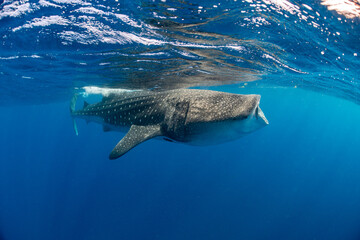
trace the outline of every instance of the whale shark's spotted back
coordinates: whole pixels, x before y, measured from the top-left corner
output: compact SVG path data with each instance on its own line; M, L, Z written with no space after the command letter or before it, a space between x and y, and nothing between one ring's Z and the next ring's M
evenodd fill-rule
M75 101L73 101L71 108L73 117L79 117L98 122L104 125L104 129L112 130L123 129L130 126L130 130L114 149L110 156L111 159L119 157L138 144L150 138L157 136L164 136L177 141L193 144L197 144L198 141L202 142L202 136L209 138L208 133L216 137L216 142L220 142L229 138L237 138L237 134L227 134L226 138L222 138L218 133L217 128L224 132L228 132L228 127L237 128L239 124L233 122L240 123L250 132L268 123L258 106L260 99L260 95L244 95L227 93L205 90L181 89L161 92L142 91L126 92L119 94L112 94L104 98L101 102L93 104L88 104L85 102L83 109L75 111ZM260 124L249 124L247 122ZM248 132L244 130L242 133Z
M165 112L163 104L158 100L165 96L162 94L150 94L146 92L133 92L129 93L125 93L121 95L111 95L102 99L104 100L98 103L85 106L84 109L74 112L73 115L80 116L84 116L97 117L103 119L103 122L109 124L117 126L145 125L157 124L163 121Z

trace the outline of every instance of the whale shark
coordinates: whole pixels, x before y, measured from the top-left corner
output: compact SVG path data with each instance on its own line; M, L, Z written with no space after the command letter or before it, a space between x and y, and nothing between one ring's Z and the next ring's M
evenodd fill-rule
M178 142L193 145L208 145L217 144L237 139L249 133L268 125L268 121L259 106L260 100L260 95L251 94L247 95L237 94L208 90L186 89L179 89L159 92L149 91L126 91L119 93L112 93L102 97L100 102L90 104L85 101L82 109L76 110L77 94L72 98L70 106L71 114L74 120L74 129L78 135L75 118L82 118L88 121L93 121L102 124L104 131L118 131L127 132L125 136L119 141L109 155L109 159L117 159L139 144L153 138L159 138L173 142Z

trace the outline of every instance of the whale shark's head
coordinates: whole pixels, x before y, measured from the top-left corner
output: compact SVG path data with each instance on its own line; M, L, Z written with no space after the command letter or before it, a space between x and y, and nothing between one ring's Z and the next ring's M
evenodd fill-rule
M234 130L241 134L246 134L257 130L269 124L269 123L261 109L259 105L260 103L260 95L250 95L249 97L253 103L246 106L246 112L248 113L245 118L244 118L242 114L241 113L239 117L234 118L235 123L234 124Z
M260 95L221 94L216 96L209 96L208 99L199 99L191 103L190 106L187 117L187 131L186 136L189 144L198 145L202 145L215 144L234 140L259 129L269 124L269 123L259 105L260 103Z

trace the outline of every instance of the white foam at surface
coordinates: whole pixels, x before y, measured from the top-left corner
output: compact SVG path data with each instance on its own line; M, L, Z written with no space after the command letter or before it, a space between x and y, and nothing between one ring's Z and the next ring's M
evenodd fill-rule
M157 63L161 63L161 61L152 60L148 60L142 59L140 60L136 60L136 62L146 62Z
M42 58L42 57L35 54L28 56L21 56L24 58Z
M243 51L246 49L242 46L234 45L228 45L223 47L227 48L239 51Z
M93 7L83 7L79 8L73 11L75 12L79 12L89 14L107 15L109 15L109 13L105 13L104 11L97 9Z
M306 4L302 4L306 9L307 7L307 9L312 11L313 9L309 6Z
M86 36L82 36L84 35L73 31L64 31L60 33L57 34L66 42L62 42L62 44L67 45L72 42L75 41L82 44L88 44L88 41L86 41Z
M63 8L62 6L49 2L45 0L40 0L39 2L40 6L47 7L62 8Z
M115 17L119 19L125 23L126 23L131 26L138 28L142 28L142 25L137 24L135 21L130 19L127 15L121 14L114 14ZM146 25L146 27L150 28L154 28L150 26L148 26L150 25Z
M134 34L126 32L118 32L118 34L126 39L130 40L132 42L139 43L145 45L163 45L166 43L165 41L148 38L138 36Z
M270 25L270 24L265 18L261 17L255 17L251 19L252 23L260 25Z
M33 54L35 55L33 55L27 56L29 55L18 56L18 55L6 57L0 57L0 60L12 60L17 59L21 57L22 58L41 58L43 57Z
M66 30L57 34L58 36L64 40L62 44L66 45L74 43L72 42L77 42L85 45L92 44L106 43L109 44L118 44L137 43L145 45L161 45L166 43L162 41L147 37L148 36L160 36L160 35L151 30L155 27L149 27L142 22L138 23L133 20L126 15L122 14L117 14L110 12L106 12L91 6L87 7L80 7L72 12L87 14L86 15L74 16L73 15L69 16L69 19L61 22L84 29L80 31L72 31ZM144 33L137 34L115 30L102 22L96 20L96 17L87 15L95 15L102 16L106 21L111 21L105 17L111 17L115 19L119 19L124 23L132 27L140 28L143 33L146 29L146 36L140 36Z
M153 53L141 53L138 55L145 56L169 56L169 54L165 52L155 52Z
M14 28L12 31L15 32L24 28L42 27L46 26L55 25L62 25L66 26L66 25L70 24L70 22L60 16L55 15L53 16L38 18L33 19L30 23L25 24L22 26Z
M343 15L348 18L351 18L360 17L360 6L359 4L355 4L353 1L347 0L322 0L321 4L327 6L328 9L330 10L334 10L338 13Z
M31 6L31 4L26 1L21 2L15 1L15 2L3 6L3 7L0 11L0 21L2 18L9 17L17 17L24 14L31 12L34 10Z
M226 48L235 50L239 51L243 51L245 49L243 46L237 45L212 45L198 44L186 42L182 42L177 41L173 42L166 42L167 44L180 47L198 48L210 49L215 48L213 49L220 48Z
M18 56L11 56L9 57L0 57L0 60L10 60L17 59L20 57Z
M80 30L67 28L57 34L62 40L62 44L67 45L77 42L84 45L104 43L109 44L128 44L135 43L150 46L170 45L172 46L192 48L225 48L243 52L244 47L236 45L215 45L201 44L189 42L173 41L167 41L165 37L153 30L158 28L146 24L142 22L138 22L132 19L128 16L124 14L115 13L102 10L89 5L86 1L78 0L41 0L36 4L31 4L27 1L15 2L5 5L0 12L0 18L7 16L18 16L25 13L46 7L63 8L65 4L82 5L72 12L81 13L85 15L77 16L71 15L65 18L59 15L48 16L44 16L40 18L35 18L23 25L13 28L12 31L15 32L24 29L36 27L45 27L53 25L58 25L81 28ZM133 31L122 31L114 29L102 21L96 21L97 17L87 15L97 15L103 17L104 19L113 23L118 19L129 26L141 29L140 34ZM257 22L264 22L263 19L257 19Z
M100 23L96 22L91 25L87 23L73 24L74 25L85 29L84 33L80 33L72 31L64 31L59 34L61 38L69 42L73 42L75 41L84 44L96 44L103 43L112 44L116 44L137 43L145 45L162 45L166 43L165 41L145 37L141 37L131 33L119 31L114 31L109 27Z
M191 58L196 58L196 56L191 54L191 53L185 51L181 51L174 49L173 50L173 51L183 56Z
M273 60L274 61L284 67L290 70L295 72L305 74L309 74L306 72L304 72L300 70L293 68L283 63L279 60L272 56L268 54L263 54L263 57L269 59Z
M104 11L91 6L87 7L81 7L78 9L74 10L74 12L78 12L88 14L96 14L102 16L111 16L121 20L123 22L133 27L139 28L143 28L145 26L150 29L154 29L155 28L151 26L143 23L139 24L128 16L124 14L113 13L111 12L106 12Z
M299 9L299 7L293 4L286 0L262 0L264 3L270 5L270 4L274 5L279 8L287 11L292 14L295 14L300 12Z
M64 4L79 5L91 5L91 4L81 0L51 0L54 2L60 4Z

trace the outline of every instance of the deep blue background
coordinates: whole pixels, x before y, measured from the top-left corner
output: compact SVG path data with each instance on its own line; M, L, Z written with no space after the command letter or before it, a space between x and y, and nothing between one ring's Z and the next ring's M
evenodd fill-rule
M351 102L304 90L281 88L256 89L262 96L262 109L270 122L269 126L234 142L208 147L194 147L162 141L151 140L140 145L118 160L112 161L107 159L109 153L123 134L114 132L103 133L101 126L78 120L79 136L74 135L67 102L54 104L33 106L1 107L0 164L0 240L45 239L290 239L337 239L356 240L360 238L360 126L360 107ZM223 86L217 90L245 93L252 93L235 86Z
M360 240L360 47L360 16L350 18L317 1L301 0L206 1L202 0L124 0L114 1L92 0L0 1L0 240L136 239L181 240L185 239L228 240ZM194 147L162 141L151 140L140 145L116 161L109 161L107 156L124 134L115 132L103 133L102 126L78 121L80 136L75 136L69 111L69 101L74 92L79 92L83 86L113 87L157 90L214 85L224 85L213 89L237 93L254 93L262 95L261 107L270 122L269 126L231 143L207 147Z

